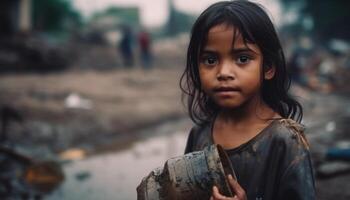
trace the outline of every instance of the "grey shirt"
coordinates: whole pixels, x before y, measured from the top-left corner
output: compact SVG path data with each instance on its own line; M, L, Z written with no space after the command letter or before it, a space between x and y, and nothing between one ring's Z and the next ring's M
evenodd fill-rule
M281 119L274 121L252 139L236 148L226 150L237 177L239 183L245 191L249 200L306 200L315 199L315 186L311 159L308 144L304 135L302 126L296 122L290 119ZM205 146L213 144L212 133L212 124L208 123L201 126L196 126L192 128L188 138L185 153L202 150Z

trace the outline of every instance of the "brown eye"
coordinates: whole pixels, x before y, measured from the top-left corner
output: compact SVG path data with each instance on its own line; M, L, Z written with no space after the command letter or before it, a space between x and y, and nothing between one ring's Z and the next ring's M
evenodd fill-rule
M242 55L238 57L236 61L238 64L246 64L252 59L248 56L246 55Z
M218 62L218 58L217 60L216 56L205 56L204 58L203 56L202 62L203 64L208 65L216 65Z

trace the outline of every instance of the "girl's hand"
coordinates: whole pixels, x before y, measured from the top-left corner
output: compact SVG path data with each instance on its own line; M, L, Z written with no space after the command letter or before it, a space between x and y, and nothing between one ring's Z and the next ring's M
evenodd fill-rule
M227 197L221 194L216 186L213 186L213 188L212 197L209 199L212 200L247 200L247 197L245 192L241 186L239 185L237 181L233 179L232 175L228 175L228 180L230 185L232 189L235 193L235 196L233 197Z

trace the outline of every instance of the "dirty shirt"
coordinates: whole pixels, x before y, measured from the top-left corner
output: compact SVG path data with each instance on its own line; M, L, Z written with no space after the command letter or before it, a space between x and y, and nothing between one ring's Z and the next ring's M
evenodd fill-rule
M245 191L249 200L308 200L315 199L315 186L312 166L308 144L303 133L303 127L296 122L290 119L279 119L272 122L256 136L249 141L233 149L226 150L234 170L238 182ZM201 126L196 126L192 128L188 138L185 153L203 150L204 147L213 144L212 133L212 122Z

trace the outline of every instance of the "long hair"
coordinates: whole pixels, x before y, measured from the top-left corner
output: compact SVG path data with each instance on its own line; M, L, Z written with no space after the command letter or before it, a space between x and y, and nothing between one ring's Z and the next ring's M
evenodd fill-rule
M187 95L187 105L190 118L197 124L205 123L213 119L219 110L218 106L205 94L201 88L201 84L199 74L199 57L207 41L208 30L217 25L224 24L234 27L242 36L245 43L251 43L255 44L260 48L263 58L263 73L271 67L275 67L275 76L270 80L262 79L261 96L263 101L276 112L285 118L291 118L299 122L302 120L303 112L300 104L287 93L291 84L291 80L287 72L284 54L278 37L275 29L269 17L260 5L247 1L239 0L237 1L225 1L216 3L207 8L198 18L192 27L191 36L187 52L187 60L185 70L180 79L180 87L183 92L183 95Z

